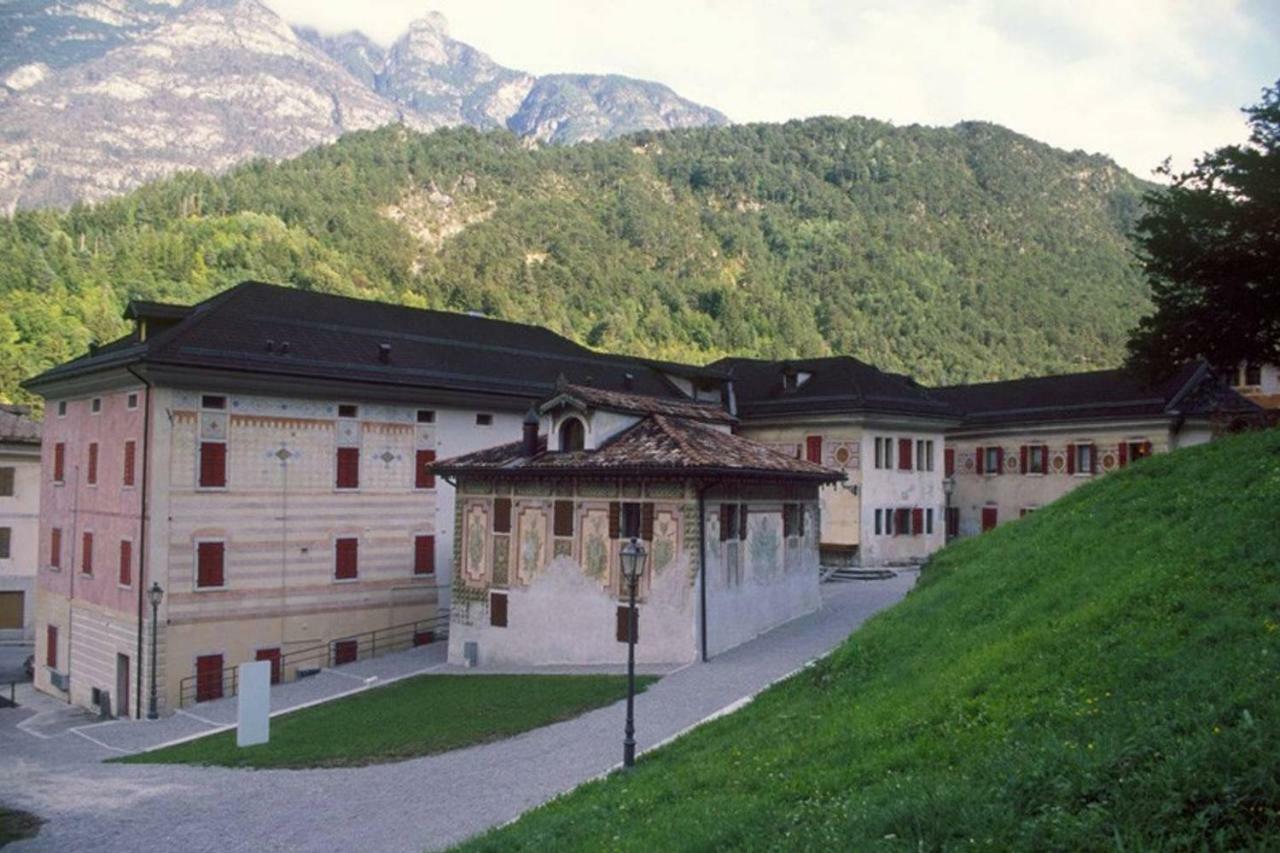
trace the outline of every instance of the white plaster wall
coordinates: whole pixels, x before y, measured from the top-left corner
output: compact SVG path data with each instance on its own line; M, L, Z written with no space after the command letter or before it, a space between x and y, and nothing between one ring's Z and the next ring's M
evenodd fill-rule
M628 646L616 639L616 612L621 601L607 592L598 579L587 576L573 559L558 556L528 585L508 588L508 625L504 628L489 626L487 607L478 601L458 605L468 612L454 614L449 636L449 662L462 665L465 642L476 641L481 666L626 663ZM687 557L682 553L652 579L648 593L638 605L640 616L636 660L643 663L681 663L693 660L696 654L694 589Z
M708 501L706 509L707 551L707 645L709 655L714 656L749 640L779 625L816 610L820 605L817 521L817 503L806 503L805 535L787 540L783 537L782 506L780 502L748 502L748 539L738 542L721 542L719 536L719 504ZM738 547L741 567L739 580L730 570L727 551Z
M41 471L39 446L0 446L0 467L14 467L14 496L0 496L0 527L10 528L10 552L8 558L0 558L0 591L21 591L24 595L24 628L17 631L0 630L0 638L17 637L30 638L34 632L35 592L35 578L38 566L39 518Z
M945 495L942 488L945 467L944 436L942 432L913 432L868 426L862 437L861 524L863 532L860 551L860 563L865 566L878 566L922 560L945 544ZM914 535L875 535L875 509L913 508L934 509L933 533ZM916 440L933 440L934 467L932 471L897 470L897 442L899 438L910 438L914 450ZM892 468L875 468L875 437L890 438L894 441L891 456Z

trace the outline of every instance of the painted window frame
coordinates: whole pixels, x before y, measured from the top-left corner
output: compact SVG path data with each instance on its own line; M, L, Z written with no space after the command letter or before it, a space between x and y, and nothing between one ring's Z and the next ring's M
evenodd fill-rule
M331 546L332 561L331 582L340 584L357 582L361 581L360 572L360 535L349 535L337 534L332 537ZM341 543L353 543L353 573L349 576L339 576L339 550Z
M199 593L208 593L222 591L229 588L228 577L228 542L225 536L221 537L208 536L195 538L192 545L193 561L192 586L193 591ZM200 548L201 544L221 544L222 550L221 585L200 585Z

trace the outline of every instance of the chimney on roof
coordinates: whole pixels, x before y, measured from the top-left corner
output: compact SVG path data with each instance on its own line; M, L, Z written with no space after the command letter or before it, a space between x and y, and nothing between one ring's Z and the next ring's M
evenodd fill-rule
M384 364L389 364L391 360L391 343L379 343L378 352L378 357L380 362Z
M633 389L634 381L634 375L627 371L624 375L624 389L629 391Z
M93 356L97 354L99 347L99 343L95 340L91 340L88 345L88 355Z
M531 457L538 453L538 435L540 419L536 411L531 407L524 418L523 425L522 456Z
M288 355L290 351L290 344L287 340L280 343L279 350L279 354L284 355Z
M275 346L275 341L272 339L267 339L265 345L266 352L270 353L274 352Z

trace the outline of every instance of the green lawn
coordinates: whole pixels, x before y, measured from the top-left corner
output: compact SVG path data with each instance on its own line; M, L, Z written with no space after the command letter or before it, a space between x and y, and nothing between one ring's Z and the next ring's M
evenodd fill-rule
M10 809L0 806L0 848L10 843L36 836L43 821L34 815L24 811Z
M626 676L506 675L425 675L271 719L270 743L237 749L234 730L151 752L115 759L127 763L174 763L261 768L290 768L354 766L401 760L499 739L576 716L626 697ZM639 691L657 679L653 676L636 677Z
M471 850L951 849L1056 850L1253 849L1280 848L1280 431L1272 430L1141 461L1015 523L948 548L934 559L907 600L872 620L823 662L766 692L749 706L643 758L634 772L594 782L464 846Z

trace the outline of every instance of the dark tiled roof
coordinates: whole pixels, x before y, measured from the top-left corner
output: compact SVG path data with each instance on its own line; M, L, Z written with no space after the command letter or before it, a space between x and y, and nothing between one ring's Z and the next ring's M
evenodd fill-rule
M560 387L558 395L542 405L542 410L547 411L561 402L576 401L584 406L634 414L659 414L680 418L720 423L733 423L737 420L719 405L607 390L586 386L567 384Z
M334 379L418 388L445 389L543 399L553 391L558 376L580 383L672 398L687 399L654 366L636 359L594 352L544 328L463 314L411 308L247 281L189 309L183 319L143 343L130 336L51 370L28 382L33 387L68 377L135 362L318 379ZM685 366L684 374L714 376L716 372ZM390 344L389 361L381 362L378 348ZM139 309L155 314L154 306Z
M730 357L713 363L712 367L732 372L739 416L746 419L779 415L803 415L821 413L857 413L862 412L907 415L951 419L950 409L944 402L934 399L929 391L906 376L887 373L848 355L822 358L772 361ZM793 390L785 390L783 380L786 371L812 374L806 382Z
M1132 372L1120 369L948 387L933 389L932 395L947 402L964 418L964 426L991 426L1037 422L1187 415L1192 416L1228 412L1254 412L1258 408L1228 387L1202 362L1194 362L1183 366L1163 381L1151 383Z
M29 416L30 410L24 406L0 404L0 442L9 443L39 445L41 440L41 424Z
M605 476L612 475L778 479L811 482L836 482L844 479L846 474L803 460L795 459L760 444L701 423L654 413L616 435L598 449L569 452L547 452L545 437L540 440L539 453L525 457L519 441L436 462L434 468L437 473L494 476Z

